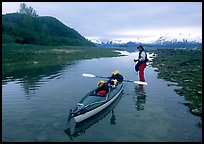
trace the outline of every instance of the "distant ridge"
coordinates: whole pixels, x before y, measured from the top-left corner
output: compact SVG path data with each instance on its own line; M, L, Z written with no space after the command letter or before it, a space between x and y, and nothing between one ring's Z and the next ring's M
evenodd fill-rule
M110 40L105 42L98 39L90 39L90 41L91 41L97 45L97 46L102 47L134 47L140 44L141 44L149 46L153 46L170 47L188 47L201 46L202 44L202 38L198 37L200 36L195 35L188 33L190 34L184 34L180 33L172 35L168 33L166 33L166 34L159 37L151 40L152 41L145 41L144 39L140 38L136 38L135 41L124 41L119 39L115 40Z

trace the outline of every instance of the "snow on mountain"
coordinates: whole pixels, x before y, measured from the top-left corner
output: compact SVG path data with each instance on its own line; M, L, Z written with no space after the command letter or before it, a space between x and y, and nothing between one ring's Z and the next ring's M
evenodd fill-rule
M116 45L131 43L140 44L138 43L147 44L159 44L172 43L176 43L180 42L185 43L202 43L202 38L199 36L195 34L185 33L171 33L169 32L161 36L148 38L143 39L141 38L137 38L133 40L132 39L130 40L127 39L123 40L118 39L114 39L107 41L102 41L98 39L88 39L92 42L96 44L118 44Z
M162 44L166 42L176 43L177 42L197 42L201 43L202 41L202 39L198 36L194 34L188 34L180 33L176 33L172 34L168 33L160 37L153 42L154 43L158 44L158 43Z
M98 44L102 44L102 41L101 41L97 39L90 39L91 42Z
M110 42L109 40L109 44L111 41L111 43L118 44L125 44L127 42L123 40L111 40Z

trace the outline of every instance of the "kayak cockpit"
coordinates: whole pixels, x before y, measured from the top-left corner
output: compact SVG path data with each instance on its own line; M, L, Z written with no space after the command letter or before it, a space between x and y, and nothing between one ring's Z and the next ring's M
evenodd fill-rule
M73 118L77 121L75 122L79 122L90 117L106 108L108 106L117 98L122 91L123 89L123 81L120 81L115 79L111 79L107 81L99 81L97 85L98 87L85 95L77 104L77 105L74 110L71 110L70 113L69 119Z
M90 94L88 95L93 96L106 97L110 90L108 86L102 86L98 88L90 93Z

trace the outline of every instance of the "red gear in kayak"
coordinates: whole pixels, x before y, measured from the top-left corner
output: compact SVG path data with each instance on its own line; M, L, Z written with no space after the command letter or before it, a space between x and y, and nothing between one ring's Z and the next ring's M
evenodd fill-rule
M104 89L105 90L101 90L98 92L96 93L104 96L107 94L107 93L108 92Z

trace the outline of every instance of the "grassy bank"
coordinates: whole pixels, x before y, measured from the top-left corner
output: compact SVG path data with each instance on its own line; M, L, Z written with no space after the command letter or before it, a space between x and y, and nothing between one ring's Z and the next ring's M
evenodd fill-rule
M187 105L192 113L199 116L202 116L202 49L159 49L152 52L157 53L157 57L153 59L153 63L152 66L158 68L159 73L157 77L162 78L168 81L177 82L179 86L183 87L174 90L180 95L185 96L185 100L189 102L185 103L185 105Z
M75 60L86 59L104 57L111 57L119 55L111 49L98 48L94 47L72 46L46 46L32 45L10 44L2 44L2 79L3 79L10 74L23 69L30 69L42 67L55 65L64 64L71 62Z

